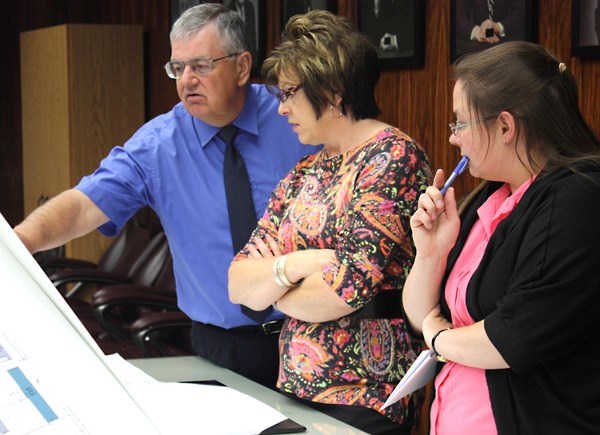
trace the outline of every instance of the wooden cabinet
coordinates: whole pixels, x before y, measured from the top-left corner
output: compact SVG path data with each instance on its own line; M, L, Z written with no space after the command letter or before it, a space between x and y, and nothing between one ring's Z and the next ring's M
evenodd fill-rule
M115 145L121 145L141 126L144 121L143 28L135 25L108 25L68 24L24 32L20 36L23 159L24 211L26 216L43 201L75 185L82 177L94 171L102 159ZM66 247L67 256L96 261L111 241L96 232L71 242Z

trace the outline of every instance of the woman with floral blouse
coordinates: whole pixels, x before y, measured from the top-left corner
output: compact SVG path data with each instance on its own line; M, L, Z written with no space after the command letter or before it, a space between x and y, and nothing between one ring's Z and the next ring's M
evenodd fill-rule
M287 117L302 144L324 145L321 151L300 161L275 189L267 208L248 244L235 258L229 270L230 299L258 311L272 306L287 315L280 337L280 368L278 386L282 392L298 397L311 406L372 434L409 433L417 421L423 394L409 396L382 411L382 405L413 362L421 346L409 336L401 307L402 289L414 256L409 220L416 208L418 196L431 180L428 158L420 145L401 131L376 119L379 112L373 93L380 74L375 49L347 18L319 10L292 17L285 28L281 44L263 64L262 71L266 83L280 101L279 112Z

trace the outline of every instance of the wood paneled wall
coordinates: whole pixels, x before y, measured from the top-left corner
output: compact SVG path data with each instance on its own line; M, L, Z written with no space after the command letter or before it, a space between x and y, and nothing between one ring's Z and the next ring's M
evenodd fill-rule
M11 225L15 225L23 219L23 179L28 176L22 170L20 74L19 67L19 32L62 24L74 23L97 24L133 24L142 25L144 30L144 58L145 118L149 119L170 109L177 100L177 95L172 82L166 76L162 67L170 55L168 35L170 23L169 8L169 0L20 0L5 3L0 18L0 37L5 43L3 51L6 61L0 71L0 148L2 152L0 159L0 183L3 187L0 192L0 211ZM42 82L38 86L48 85Z
M21 150L19 58L18 32L59 24L76 23L138 24L144 26L145 44L145 107L147 120L170 109L178 100L173 84L165 75L162 66L170 54L168 36L170 19L169 12L169 0L22 0L17 2L5 2L0 19L0 36L5 43L4 52L8 60L0 70L0 170L0 211L11 224L17 224L23 217L22 188L23 180ZM398 126L423 144L429 153L433 166L451 170L458 158L457 150L448 144L448 124L452 117L451 103L450 24L450 0L421 0L426 2L425 55L424 67L384 70L377 91L377 97L381 107L383 120ZM559 56L577 77L581 94L581 105L584 115L596 133L600 136L600 59L584 60L570 56L571 3L560 0L536 0L538 41ZM280 24L280 0L266 0L267 51L279 42ZM357 0L337 0L337 13L356 19ZM476 182L468 176L462 176L457 184L459 191L470 189Z

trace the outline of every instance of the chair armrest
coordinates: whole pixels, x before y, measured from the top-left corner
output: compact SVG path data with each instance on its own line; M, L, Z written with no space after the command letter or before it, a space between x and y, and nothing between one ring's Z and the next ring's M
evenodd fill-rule
M180 311L169 311L145 314L131 324L130 329L132 339L147 357L162 356L189 355L193 354L191 347L191 331L192 321L186 314Z
M94 309L102 309L102 307L107 307L121 305L143 305L152 306L165 309L178 310L176 293L170 291L166 291L159 288L143 286L131 284L118 284L105 286L100 288L93 293L91 304Z
M85 260L71 258L61 257L51 257L45 261L44 266L48 268L65 269L93 269L97 267L97 264L93 262Z
M129 282L129 278L93 269L66 269L53 273L49 278L57 289L67 297L74 297L88 284L104 285L121 284ZM67 284L76 284L71 290L66 291Z
M140 316L150 312L165 311L178 311L177 298L175 292L161 290L157 288L128 284L124 285L112 285L100 288L93 293L91 304L94 315L97 320L114 340L127 340L130 336L128 326Z
M153 328L160 328L174 326L178 327L185 326L191 326L192 321L186 314L181 311L168 311L164 312L150 313L142 316L134 322L131 325L130 329L132 333L138 333L142 331L146 331Z

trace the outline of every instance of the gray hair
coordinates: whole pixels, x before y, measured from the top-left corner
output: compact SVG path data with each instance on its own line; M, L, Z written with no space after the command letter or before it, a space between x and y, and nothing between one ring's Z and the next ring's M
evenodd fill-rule
M245 51L248 51L247 32L246 27L243 19L240 14L220 4L214 3L204 3L190 8L183 12L181 16L175 22L170 33L170 42L191 38L197 34L201 29L210 24L214 23L216 31L220 38L222 50L229 53Z

